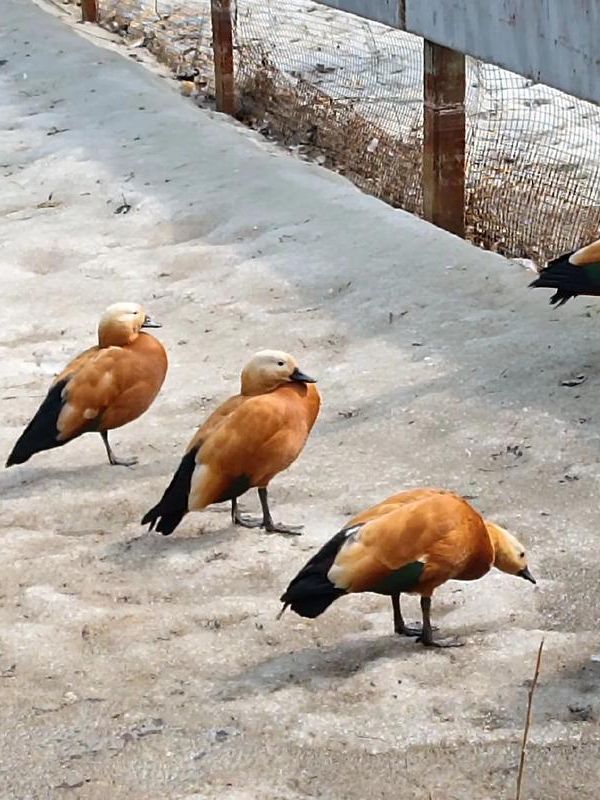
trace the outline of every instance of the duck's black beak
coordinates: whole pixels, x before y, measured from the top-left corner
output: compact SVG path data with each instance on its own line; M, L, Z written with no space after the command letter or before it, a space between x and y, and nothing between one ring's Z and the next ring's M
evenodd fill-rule
M536 580L530 572L528 568L526 567L517 573L518 576L523 578L533 583L534 584L536 584Z
M302 372L296 367L294 371L290 376L290 380L295 382L308 383L316 383L316 379L308 376Z
M146 315L143 323L140 328L160 328L163 326L154 320L148 315Z

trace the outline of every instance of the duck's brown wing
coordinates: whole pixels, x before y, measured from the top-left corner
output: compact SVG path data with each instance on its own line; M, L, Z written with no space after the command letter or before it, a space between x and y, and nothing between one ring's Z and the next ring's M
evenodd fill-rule
M88 429L92 422L84 418L76 420L76 415L70 408L64 417L64 413L75 377L102 353L99 348L95 347L83 352L70 362L53 381L47 395L35 414L17 441L7 461L7 466L26 462L35 453L58 447Z

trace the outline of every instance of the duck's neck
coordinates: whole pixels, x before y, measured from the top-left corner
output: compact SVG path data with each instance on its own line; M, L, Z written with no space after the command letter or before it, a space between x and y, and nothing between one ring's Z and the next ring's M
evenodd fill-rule
M99 326L98 333L98 339L99 347L102 348L113 346L125 346L133 343L138 338L139 334L137 331L133 331L130 326L121 325L115 322L109 322Z
M241 375L241 384L240 393L244 396L255 396L268 393L278 388L281 384L280 382L272 383L265 382L264 377L257 375L250 371L243 371Z
M485 524L486 528L490 541L495 556L498 546L499 531L497 526L493 523L485 520Z
M510 540L511 535L500 526L494 523L486 521L486 526L494 552L494 565L499 569L503 571L512 572L511 566L513 561L513 553L512 555L513 546Z

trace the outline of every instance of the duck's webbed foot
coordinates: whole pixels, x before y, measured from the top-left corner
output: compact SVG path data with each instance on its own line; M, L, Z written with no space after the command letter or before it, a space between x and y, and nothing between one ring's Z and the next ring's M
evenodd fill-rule
M238 508L235 497L232 501L231 516L233 524L248 528L259 528L263 526L263 519L245 516L241 514Z
M279 533L287 535L300 535L300 534L304 526L290 526L279 523L274 523L269 508L267 490L266 488L259 488L258 491L260 501L263 512L263 520L262 527L269 533Z
M299 535L302 530L302 526L289 526L274 522L271 515L268 503L267 488L259 488L258 492L263 514L263 518L258 518L241 515L238 509L236 499L232 499L232 507L231 512L232 522L237 525L248 528L262 528L269 533L279 533L289 535Z

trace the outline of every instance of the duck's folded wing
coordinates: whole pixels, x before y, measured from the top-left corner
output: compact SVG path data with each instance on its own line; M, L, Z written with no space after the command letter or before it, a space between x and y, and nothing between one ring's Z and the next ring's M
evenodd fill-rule
M100 352L100 349L97 345L82 352L70 361L58 375L52 380L52 386L60 382L64 382L70 378L94 356Z
M48 393L34 416L17 441L7 461L7 466L26 462L33 454L57 447L88 430L92 430L98 425L98 416L118 391L115 373L115 354L107 350L91 348L72 361L54 380Z
M129 353L122 348L116 347L110 347L95 351L90 351L88 357L79 361L78 369L67 379L61 393L61 408L56 423L59 440L66 441L88 430L93 430L99 427L103 416L116 400L130 385L134 385L137 379Z
M287 457L288 438L294 433L288 427L286 416L280 405L271 401L270 396L266 395L247 399L225 418L205 437L198 455L198 461L215 471L231 477L247 476L252 484L254 476L273 470L277 471L277 465Z
M414 516L403 507L358 526L340 549L329 573L329 578L336 587L352 592L371 591L410 591L418 581L426 562L426 556L423 532L415 523ZM398 585L394 588L389 582L395 577Z
M188 452L193 449L198 450L199 448L208 437L212 433L241 405L248 399L242 395L237 395L230 398L224 402L214 411L208 417L197 429L186 450Z
M250 487L254 473L261 461L260 454L261 448L281 430L281 415L273 411L270 403L259 402L262 398L244 398L238 396L230 399L215 411L196 433L189 445L170 483L159 502L144 515L142 522L164 535L172 533L189 510L198 510L216 502L224 502L240 495Z
M344 593L368 591L390 594L413 590L418 583L426 564L418 559L422 549L416 544L402 541L402 521L392 523L388 518L389 514L377 519L343 528L312 557L292 580L281 598L285 610L287 606L302 616L312 618L320 615L333 602Z

